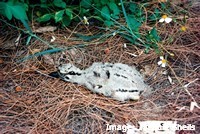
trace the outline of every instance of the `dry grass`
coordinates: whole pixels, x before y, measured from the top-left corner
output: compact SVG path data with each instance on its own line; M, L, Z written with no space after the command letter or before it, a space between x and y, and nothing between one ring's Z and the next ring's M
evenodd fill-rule
M163 47L168 51L174 53L175 57L168 57L170 67L167 68L168 73L176 84L170 84L167 79L167 76L159 74L159 68L152 68L152 72L158 72L153 76L147 76L152 78L148 82L155 90L149 97L143 98L136 102L130 101L124 103L113 100L104 96L92 93L82 86L64 82L57 79L50 78L44 75L56 70L56 62L59 58L61 54L55 54L50 55L50 59L52 59L54 64L50 64L44 57L32 59L19 64L15 60L31 53L31 50L39 48L42 50L47 47L37 40L32 42L28 48L20 46L10 51L1 49L0 55L2 62L0 65L1 70L0 75L0 133L91 133L109 133L106 130L106 124L119 124L123 125L129 122L136 125L138 121L147 120L177 120L181 124L191 124L196 125L196 131L186 133L200 133L200 110L196 108L192 111L189 110L191 101L200 102L200 85L199 81L200 75L200 48L199 44L200 40L200 16L188 19L188 30L185 32L179 32L179 26L170 27L169 33L162 33L165 37L174 35L177 32L174 42L167 44ZM120 62L131 65L135 65L139 69L144 69L145 65L156 66L159 57L153 50L146 54L143 53L143 48L139 48L132 46L128 46L125 50L123 47L124 40L118 36L108 38L105 42L93 43L83 49L77 49L73 51L67 51L62 54L66 56L62 62L72 62L81 68L85 68L97 61L106 62ZM40 37L49 40L52 34L57 37L56 43L62 46L70 46L82 42L72 40L71 31L63 30L59 30L50 34L44 34ZM181 87L189 83L192 82L187 88L190 93L190 95ZM92 33L95 31L90 31L84 27L80 27L79 31L86 30L86 33ZM5 43L6 37L1 36L1 44ZM135 53L138 57L133 57L128 53ZM64 37L66 34L70 38L66 41ZM105 49L109 49L109 53L105 53ZM16 88L18 86L21 88Z

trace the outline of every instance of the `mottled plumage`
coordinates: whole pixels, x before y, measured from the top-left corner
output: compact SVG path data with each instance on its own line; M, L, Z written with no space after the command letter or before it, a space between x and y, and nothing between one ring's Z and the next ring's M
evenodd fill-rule
M102 94L106 96L109 96L115 99L120 101L124 101L130 99L134 100L138 100L142 91L146 90L150 91L150 87L144 83L144 80L140 73L134 68L136 67L131 67L125 64L119 63L105 63L97 62L95 63L94 63L88 68L84 70L81 70L70 63L61 65L58 68L58 73L61 79L65 81L74 83L86 86L87 88L96 93Z

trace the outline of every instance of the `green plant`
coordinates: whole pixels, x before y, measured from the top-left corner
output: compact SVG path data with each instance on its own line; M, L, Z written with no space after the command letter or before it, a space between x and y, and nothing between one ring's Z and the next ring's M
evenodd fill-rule
M31 29L28 24L28 18L26 12L28 9L28 5L26 3L25 4L23 0L21 0L22 2L17 1L13 0L9 0L8 2L0 2L0 14L1 14L6 17L7 17L8 20L11 20L12 18L13 17L21 21L25 27L29 32L32 32Z
M146 46L145 52L148 53L150 48L153 48L158 54L159 52L159 48L157 44L159 41L160 43L160 38L157 32L155 26L153 29L146 34L146 41L145 48Z
M136 45L144 46L146 51L149 52L150 48L153 48L157 53L161 51L158 45L161 41L157 27L157 23L160 18L165 14L170 15L173 10L170 6L170 2L153 2L146 0L139 1L137 0L132 1L122 0L82 0L78 1L60 0L40 0L39 4L29 0L8 0L8 2L0 2L0 13L10 20L14 17L16 19L21 21L27 30L31 32L31 30L28 24L28 20L31 18L41 23L47 23L60 24L63 26L69 26L73 22L80 22L87 17L88 23L94 20L99 20L93 23L99 22L95 25L102 29L108 29L113 33L107 35L102 37L106 38L114 33L116 33L131 42L131 44ZM84 35L78 35L79 38L84 38L84 41L89 41L93 39L102 35L102 33L88 37ZM151 29L144 29L144 25ZM29 42L30 38L26 41ZM104 24L103 26L100 24Z
M105 25L109 27L113 25L114 25L113 19L116 20L120 19L119 18L120 12L119 6L117 5L118 1L114 0L83 0L80 2L81 8L82 15L83 14L89 13L88 17L89 16L90 16L104 22Z
M77 6L73 6L71 5L67 6L67 1L64 2L63 0L53 0L53 2L52 3L46 0L41 0L41 3L39 4L32 5L33 8L36 8L37 11L36 12L37 18L35 19L39 22L47 22L54 19L55 23L60 23L64 26L68 26L71 22L73 18L73 13Z

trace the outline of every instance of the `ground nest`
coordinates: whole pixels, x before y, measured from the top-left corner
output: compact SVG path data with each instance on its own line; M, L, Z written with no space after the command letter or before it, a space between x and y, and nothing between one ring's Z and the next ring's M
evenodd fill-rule
M196 106L191 112L190 108L191 102L200 102L200 72L200 48L199 44L200 40L200 33L199 16L188 20L190 25L188 30L179 34L174 42L165 46L166 50L174 53L174 57L168 57L170 67L160 68L157 64L159 57L153 50L146 54L143 47L129 45L125 48L123 44L128 42L117 35L108 38L102 42L98 41L90 42L83 48L75 48L58 53L43 56L35 57L22 62L16 62L21 58L37 51L41 51L47 48L43 43L37 40L33 40L30 46L15 46L8 49L1 47L0 61L0 133L117 133L121 131L110 132L106 130L106 124L118 124L123 125L130 123L137 126L138 121L153 120L176 120L180 124L191 124L196 125L196 131L177 131L177 133L200 133L200 111ZM61 63L66 63L71 62L81 68L85 68L89 66L94 62L109 62L114 63L119 62L134 66L145 75L146 83L150 85L154 90L151 95L147 97L143 97L138 101L119 102L107 97L97 94L92 93L84 87L62 81L58 79L48 77L46 74L56 70L56 66ZM39 35L45 40L49 40L53 34L56 38L55 43L61 47L72 46L82 41L75 41L70 38L66 40L64 37L70 37L70 31L64 30L58 30L53 33ZM12 37L9 39L1 34L1 42L2 46L12 41ZM85 27L81 27L78 31L87 31ZM17 32L13 30L12 36L16 38ZM168 75L172 78L173 84L169 82ZM184 90L183 86L189 83L189 85ZM171 27L171 32L175 32L174 27ZM173 33L167 33L168 36ZM5 32L10 34L9 31Z

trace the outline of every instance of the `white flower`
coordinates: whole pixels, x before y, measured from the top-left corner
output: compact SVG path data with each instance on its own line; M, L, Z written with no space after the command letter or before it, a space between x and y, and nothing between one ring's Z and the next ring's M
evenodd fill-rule
M127 48L127 44L125 42L123 45L124 48Z
M55 38L53 35L50 41L50 42L54 42L56 38Z
M166 67L167 63L167 60L163 58L165 57L161 56L160 57L161 60L158 62L158 65L161 65L162 67Z
M172 20L173 19L167 16L168 15L163 15L159 21L159 22L163 23L162 22L170 23Z
M83 17L84 24L90 25L89 24L88 20L86 16Z
M116 32L113 32L112 35L115 36L116 34Z

